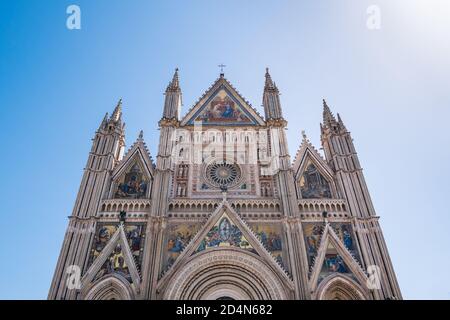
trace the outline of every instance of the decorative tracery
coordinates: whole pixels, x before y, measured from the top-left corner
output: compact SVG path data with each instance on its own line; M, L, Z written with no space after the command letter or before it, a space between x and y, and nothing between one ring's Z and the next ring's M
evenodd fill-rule
M241 172L239 168L236 164L224 163L218 163L214 162L206 167L206 178L210 184L216 187L231 187L237 184L241 176Z

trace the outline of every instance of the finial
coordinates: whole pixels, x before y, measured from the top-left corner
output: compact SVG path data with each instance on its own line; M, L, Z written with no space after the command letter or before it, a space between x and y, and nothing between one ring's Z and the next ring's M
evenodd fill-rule
M269 72L269 68L267 67L266 66L266 71L265 76L266 80L265 81L265 89L274 89L275 87L274 82L272 80L271 76Z
M140 138L142 141L143 137L143 130L140 130L139 136L139 140Z
M99 127L99 130L105 128L107 123L109 114L107 113L106 113Z
M324 125L328 125L332 122L335 122L336 120L329 107L325 99L323 99L323 119Z
M179 72L178 66L175 70L172 80L169 84L168 89L178 89L179 87L179 77L178 70Z
M222 62L222 64L219 64L218 66L220 69L220 77L224 77L224 67L226 67L226 64L225 66Z
M346 128L344 123L341 118L339 113L337 113L338 123L341 127L342 128L345 130L346 130Z
M303 130L301 131L303 139L306 140L307 140L307 136L305 130Z

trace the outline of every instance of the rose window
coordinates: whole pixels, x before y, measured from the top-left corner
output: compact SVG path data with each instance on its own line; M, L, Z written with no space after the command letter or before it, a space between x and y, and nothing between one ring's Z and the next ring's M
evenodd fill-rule
M207 166L206 171L206 177L211 184L217 187L225 187L223 186L229 187L237 183L240 177L240 170L238 166L234 164L224 163L214 163Z

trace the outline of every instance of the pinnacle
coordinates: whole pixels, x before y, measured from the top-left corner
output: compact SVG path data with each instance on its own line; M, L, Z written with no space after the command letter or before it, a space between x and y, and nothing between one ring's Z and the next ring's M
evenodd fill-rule
M122 112L122 98L120 98L115 108L111 117L111 118L113 121L117 121L121 118Z
M179 72L178 74L179 69L177 68L176 68L172 79L167 88L168 89L175 90L179 89Z
M265 89L274 89L275 87L274 83L269 72L269 68L266 68L265 79Z
M336 120L327 103L325 99L323 99L323 121L324 125L327 125L331 122L335 122Z
M302 130L301 134L302 133L303 140L307 141L308 140L305 130Z
M106 113L99 127L99 130L106 127L106 122L107 124L109 114L107 113Z

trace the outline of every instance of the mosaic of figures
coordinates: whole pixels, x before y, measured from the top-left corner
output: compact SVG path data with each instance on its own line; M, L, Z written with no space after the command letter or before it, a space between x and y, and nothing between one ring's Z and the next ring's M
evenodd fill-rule
M200 225L199 223L180 223L178 224L173 224L169 225L166 246L164 264L164 268L165 268L173 264L178 257L196 233L198 232Z
M148 179L143 173L141 166L137 163L135 163L128 172L123 175L119 181L117 189L115 193L115 198L129 198L136 199L143 198L146 196L149 183Z
M259 224L251 224L251 227L260 240L264 246L275 258L280 264L284 266L283 259L283 244L281 226L280 224L275 224L261 223Z
M322 268L319 275L318 282L322 281L325 278L329 275L333 273L342 273L347 274L351 276L350 270L349 269L342 258L337 252L334 246L329 241Z
M94 239L94 241L91 253L91 260L94 261L100 254L111 238L117 230L118 229L118 225L108 225L98 224L97 227Z
M317 255L320 245L325 226L323 223L303 223L303 231L305 239L306 249L308 259L309 267L313 266L314 259ZM350 273L349 269L342 258L338 253L333 244L329 240L324 260L319 277L319 281L320 281L330 274L335 272L342 273ZM358 259L358 253L355 244L352 226L351 223L338 223L332 222L331 226L337 235L348 250L352 254Z
M251 121L240 108L236 104L231 97L229 97L225 91L221 90L204 108L196 118L196 121L201 121L204 123L239 123L245 124L246 123L251 123Z
M330 186L328 182L319 171L313 163L309 160L299 182L299 187L301 192L302 198L308 199L313 198L331 198Z
M113 273L118 274L122 276L130 282L132 282L131 276L127 264L126 264L124 256L120 243L117 243L116 247L115 247L110 255L96 275L94 281L104 276L104 275Z
M323 233L324 227L323 223L303 223L303 231L305 239L306 249L309 267L311 267L313 263L314 258L317 254L320 246L321 237Z
M253 248L244 236L241 231L231 220L225 213L211 229L207 234L200 244L196 251L196 252L200 252L209 248L218 247L228 247L230 246L248 250L254 252Z
M331 225L333 229L344 245L353 256L358 260L359 260L359 255L355 245L354 236L352 225L349 223L331 223Z
M124 230L129 247L135 262L138 269L140 269L142 260L142 255L144 240L145 224L134 224L132 225L126 225ZM125 262L122 249L120 243L117 244L97 275L96 278L99 278L104 275L115 272L121 274L128 279L129 275L128 267ZM91 253L90 264L98 257L111 238L118 229L118 225L106 224L98 224Z

